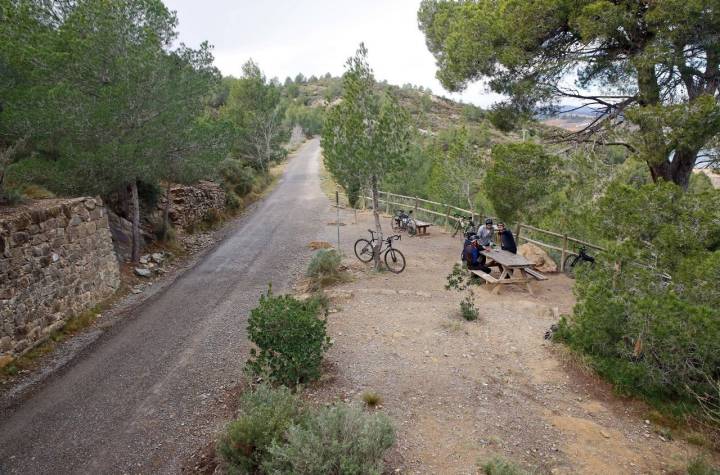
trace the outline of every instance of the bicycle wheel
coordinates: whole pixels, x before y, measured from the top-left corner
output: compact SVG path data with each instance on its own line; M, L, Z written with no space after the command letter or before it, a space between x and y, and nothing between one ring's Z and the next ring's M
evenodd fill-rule
M354 251L357 258L361 261L366 263L371 261L373 258L373 247L370 241L366 239L361 238L356 241L354 245Z
M573 255L568 255L565 260L563 270L567 277L574 279L575 275L575 266L581 264L582 262L578 257Z
M396 249L390 248L385 253L384 258L385 264L389 271L397 274L401 273L404 269L406 265L404 255L400 251Z

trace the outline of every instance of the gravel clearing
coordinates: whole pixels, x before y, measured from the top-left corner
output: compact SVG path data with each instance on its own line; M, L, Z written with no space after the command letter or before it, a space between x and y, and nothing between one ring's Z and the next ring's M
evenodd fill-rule
M362 211L353 225L354 215L344 212L342 233L344 260L354 277L351 282L328 289L333 305L329 318L329 330L334 342L328 358L328 374L321 383L309 389L308 398L320 403L338 400L362 402L362 393L373 390L383 398L381 410L391 416L398 429L398 444L387 460L391 472L462 474L479 472L479 463L497 454L541 473L582 474L681 473L696 450L681 441L665 441L655 426L645 423L646 406L614 396L607 384L563 361L563 348L544 340L544 333L557 319L553 314L570 312L574 303L571 289L572 281L561 275L552 275L548 281L533 283L534 298L521 286L505 286L497 296L481 286L475 291L480 320L468 323L459 316L460 293L444 290L445 278L459 257L461 241L432 226L429 237L403 237L396 245L407 257L407 268L402 274L376 273L356 259L351 248L355 239L366 236L373 215ZM389 218L381 220L389 231Z

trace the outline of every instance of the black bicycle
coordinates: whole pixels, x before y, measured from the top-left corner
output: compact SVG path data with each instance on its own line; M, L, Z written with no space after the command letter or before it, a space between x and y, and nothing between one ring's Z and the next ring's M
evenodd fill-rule
M457 213L453 215L457 218L456 223L452 237L455 237L460 230L463 229L463 234L465 237L469 233L475 234L477 230L477 225L472 219L465 216Z
M579 266L584 265L588 265L593 269L595 262L595 258L587 254L587 249L583 246L578 249L577 255L570 255L566 257L563 269L565 274L570 278L574 278L576 270Z
M392 241L401 239L401 235L393 235L384 239L380 249L380 255L384 253L383 260L387 268L392 272L398 274L404 270L406 264L404 256L399 250L392 247ZM375 246L377 242L376 234L373 230L368 230L371 236L371 240L361 238L356 241L354 245L354 251L357 258L362 262L367 263L373 260Z
M403 210L395 210L395 214L391 219L391 226L394 231L407 231L409 235L414 236L417 232L417 225L415 220L412 216L412 210L408 211L407 213Z

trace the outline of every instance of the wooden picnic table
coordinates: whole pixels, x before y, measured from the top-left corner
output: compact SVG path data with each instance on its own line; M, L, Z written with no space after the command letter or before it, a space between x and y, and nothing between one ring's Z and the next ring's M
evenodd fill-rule
M432 226L432 223L425 222L423 221L415 220L416 228L419 235L423 235L427 234L427 230L429 226Z
M491 250L481 250L481 254L487 258L486 265L496 264L500 269L500 276L497 278L491 275L478 270L471 270L470 272L482 278L494 286L492 293L497 294L502 285L515 284L525 284L528 291L531 295L534 295L530 284L530 277L526 270L531 270L533 264L526 260L523 256L499 249L493 249Z

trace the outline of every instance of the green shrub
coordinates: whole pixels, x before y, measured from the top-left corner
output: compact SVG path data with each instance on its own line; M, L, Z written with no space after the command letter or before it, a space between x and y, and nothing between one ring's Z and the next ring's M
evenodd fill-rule
M242 199L232 190L226 190L226 205L229 210L234 211L241 209L243 205Z
M251 392L247 392L240 397L240 413L238 418L229 424L226 431L218 443L218 452L227 463L230 473L252 473L259 468L272 443L281 441L286 431L292 424L300 419L302 409L301 402L288 389L283 387L275 389L265 385L261 385Z
M288 431L286 444L273 443L262 469L269 473L318 474L381 474L383 470L382 458L384 454L393 444L395 439L394 430L389 419L383 414L367 414L355 406L341 405L321 409L308 416L302 423L292 426Z
M499 215L504 219L510 222L516 222L534 216L546 202L548 196L559 188L559 168L562 161L557 157L548 153L542 145L526 142L509 144L498 144L492 147L492 161L483 182L487 195Z
M289 295L274 296L269 289L267 294L261 296L258 306L251 311L247 329L249 338L258 348L251 349L251 358L247 363L247 368L251 373L264 376L274 382L291 387L316 379L320 376L320 369L324 353L330 346L330 340L326 333L326 319L317 317L321 311L321 302L315 299L302 302Z
M313 256L307 268L306 275L311 278L317 287L323 287L342 280L342 274L340 270L341 260L340 254L335 249L319 249Z
M500 457L495 457L482 464L482 469L486 475L528 475L528 473L515 464Z
M598 226L609 236L617 236L617 241L610 244L607 252L598 256L595 267L578 275L575 288L577 302L572 318L562 322L558 336L588 356L599 373L613 382L619 391L643 396L656 405L683 411L711 408L706 418L716 425L711 413L713 407L720 407L720 394L714 384L720 374L720 289L717 284L720 273L720 193L715 190L694 195L669 184L635 186L613 185L600 201L600 211L597 215Z
M455 263L451 272L446 278L447 282L445 286L446 290L455 290L459 292L465 292L465 295L460 304L460 312L462 317L468 321L473 321L478 319L479 315L479 311L475 305L474 300L474 293L471 287L471 281L472 275L465 270L462 265Z
M213 208L209 208L203 217L202 222L203 228L208 229L212 229L216 227L223 222L224 218L220 210Z
M219 172L227 189L241 197L246 195L252 191L255 181L256 173L253 168L236 159L224 159L219 166Z
M712 467L707 461L706 458L700 455L691 460L687 467L687 475L720 475L720 469Z
M13 205L22 204L24 201L24 197L20 191L14 188L2 188L0 191L0 205Z
M367 391L362 394L362 399L368 407L376 407L382 403L382 398L377 392L373 391Z
M472 289L468 289L468 293L464 299L460 303L461 314L464 319L468 321L473 321L478 319L479 315L479 311L475 305L474 300L474 293Z

